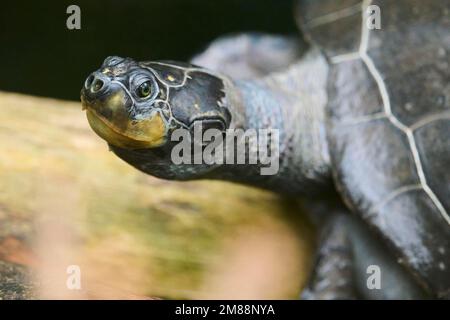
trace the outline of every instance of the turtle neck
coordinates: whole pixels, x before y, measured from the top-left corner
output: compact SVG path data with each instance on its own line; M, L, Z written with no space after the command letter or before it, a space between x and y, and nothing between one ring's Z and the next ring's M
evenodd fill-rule
M279 141L278 145L279 161L279 169L275 174L267 175L261 175L261 169L268 166L260 163L254 164L246 164L224 165L216 169L210 174L212 178L222 179L256 186L284 193L294 194L315 193L325 185L330 184L330 164L325 135L325 106L327 101L326 84L328 69L327 63L318 50L310 50L302 59L284 72L276 73L260 79L248 81L235 81L229 90L233 90L229 103L232 116L231 128L247 130L253 129L260 133L262 128L278 131ZM273 145L267 147L273 150Z

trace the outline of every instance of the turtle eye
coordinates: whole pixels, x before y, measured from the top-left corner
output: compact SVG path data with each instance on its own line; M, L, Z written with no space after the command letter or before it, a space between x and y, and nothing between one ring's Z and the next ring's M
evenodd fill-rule
M146 81L139 86L137 90L137 95L141 98L148 98L152 93L152 86L150 81Z

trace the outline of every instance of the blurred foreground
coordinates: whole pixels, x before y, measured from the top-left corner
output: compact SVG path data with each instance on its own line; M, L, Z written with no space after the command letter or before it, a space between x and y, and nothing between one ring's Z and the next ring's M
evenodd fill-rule
M270 193L233 184L207 181L195 182L170 182L156 179L141 173L126 164L109 152L106 144L91 131L78 103L39 98L0 92L0 298L7 299L23 298L90 299L137 299L150 297L195 299L240 298L265 299L296 298L309 273L312 248L312 232L297 204L280 198ZM69 265L80 266L82 290L69 290L65 284L69 276L66 272Z

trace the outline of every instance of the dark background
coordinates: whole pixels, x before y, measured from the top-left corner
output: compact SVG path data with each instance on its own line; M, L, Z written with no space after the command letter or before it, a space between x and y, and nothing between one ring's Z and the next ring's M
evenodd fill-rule
M2 1L0 15L0 90L20 92L35 95L75 100L79 100L79 91L86 76L98 67L106 56L111 55L129 56L139 60L161 59L188 60L194 54L202 51L209 42L223 34L246 31L261 31L275 33L291 34L297 32L292 12L293 0L108 0L84 1ZM81 7L81 30L67 30L66 25L66 9L71 3Z

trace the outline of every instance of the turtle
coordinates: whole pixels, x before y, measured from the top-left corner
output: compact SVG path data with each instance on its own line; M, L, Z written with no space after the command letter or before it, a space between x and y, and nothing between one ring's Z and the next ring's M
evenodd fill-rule
M218 179L269 189L284 196L306 199L321 231L316 258L309 282L301 297L307 299L450 299L450 171L446 168L450 160L450 53L450 2L446 0L297 0L294 13L301 35L295 43L291 38L250 34L232 37L216 42L192 63L167 60L142 62L116 56L107 57L99 69L88 76L81 91L81 101L91 127L107 143L114 154L139 170L159 178L175 180ZM261 162L240 164L224 162L174 163L172 153L178 142L173 137L177 129L193 133L200 123L200 130L214 130L224 136L236 130L274 129L278 134L265 139L269 152L277 155L280 167L273 175L263 175ZM377 13L381 19L380 27L370 25L370 18Z

